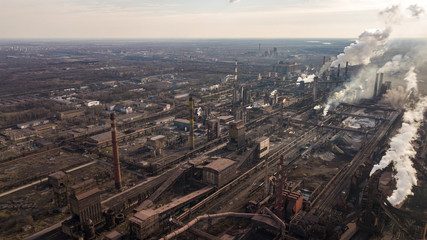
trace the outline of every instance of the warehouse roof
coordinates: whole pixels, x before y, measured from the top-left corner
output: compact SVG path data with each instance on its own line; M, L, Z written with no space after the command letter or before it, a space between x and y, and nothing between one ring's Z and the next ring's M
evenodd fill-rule
M225 158L220 158L212 162L205 166L205 168L209 168L214 170L220 172L228 168L234 164L235 164L235 161Z

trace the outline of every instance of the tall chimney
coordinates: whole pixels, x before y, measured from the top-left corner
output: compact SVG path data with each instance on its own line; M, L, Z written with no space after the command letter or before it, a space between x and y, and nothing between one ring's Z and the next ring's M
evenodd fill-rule
M341 79L340 78L340 64L338 64L337 75L337 80Z
M384 73L382 73L380 74L379 87L379 94L377 95L379 95L383 94L382 89L383 89L382 84L383 86L383 79Z
M269 192L269 173L268 160L268 156L265 160L265 176L264 180L265 182L264 181L265 189L265 196L268 196Z
M376 98L377 96L377 92L379 91L377 91L379 76L379 72L378 74L377 72L376 77L374 88L373 98Z
M345 73L345 80L347 80L348 76L348 61L346 62Z
M323 59L323 65L324 65L326 60L326 56L324 56Z
M314 103L317 99L317 88L318 82L317 84L318 80L318 77L316 77L318 76L314 77L313 86L313 101Z
M235 60L235 79L236 83L238 79L237 63L237 60Z
M194 137L194 116L193 103L193 99L191 96L189 99L190 121L189 119L189 122L190 126L189 135L189 145L190 149L194 149L195 148Z
M283 155L281 155L280 158L280 163L279 163L277 172L278 174L276 186L277 186L276 191L275 210L276 216L277 214L280 218L281 217L283 216L284 202L283 195L283 191L284 171L283 160L284 162Z
M112 141L113 155L113 159L114 175L115 185L116 189L120 190L121 188L121 174L120 169L119 156L117 140L117 134L116 127L115 114L113 113L112 112L110 116L111 122L111 129Z

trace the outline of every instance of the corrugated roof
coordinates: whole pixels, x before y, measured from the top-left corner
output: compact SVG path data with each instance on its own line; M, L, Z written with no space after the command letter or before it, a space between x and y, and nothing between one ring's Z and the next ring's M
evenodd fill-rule
M220 172L226 169L236 163L235 162L235 161L225 158L220 158L210 163L203 168L209 168L214 170Z
M94 188L90 190L77 195L76 194L76 199L79 200L84 199L97 193L101 191L96 187L97 188Z

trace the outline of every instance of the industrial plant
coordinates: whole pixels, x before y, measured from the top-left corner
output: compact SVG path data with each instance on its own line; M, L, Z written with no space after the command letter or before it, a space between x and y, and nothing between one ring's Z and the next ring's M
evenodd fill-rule
M349 48L363 48L368 44L383 45L386 38L366 33L351 45L342 40L328 40L330 44L319 44L302 40L287 40L282 43L252 40L226 44L222 42L140 43L110 42L61 44L42 42L16 46L3 43L0 48L0 61L10 73L0 71L2 75L28 82L21 92L14 94L12 84L1 90L0 103L1 110L0 209L0 239L7 239L255 239L425 239L427 229L425 183L427 151L426 134L427 85L421 70L416 70L405 57L398 65L389 64L393 57L387 51L381 58L368 51L349 51ZM408 49L402 45L388 51L396 55ZM33 88L38 78L45 80L37 89ZM15 65L26 70L13 73Z

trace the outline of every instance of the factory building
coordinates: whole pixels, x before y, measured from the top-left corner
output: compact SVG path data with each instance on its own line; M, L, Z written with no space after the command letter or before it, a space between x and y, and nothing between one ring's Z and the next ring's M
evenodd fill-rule
M17 124L17 128L22 129L26 128L33 127L40 125L49 123L49 120L44 119L42 120L36 120L29 122Z
M59 120L71 119L72 118L80 116L84 116L84 110L76 109L67 111L62 112L58 112L56 115L56 118Z
M190 129L190 121L186 119L175 119L174 122L174 127L175 125L178 129L186 131ZM195 129L199 128L201 124L197 123L195 123L194 126Z
M212 192L213 187L206 187L174 200L173 202L164 205L156 209L145 209L137 212L129 219L129 223L131 235L132 238L141 239L145 239L154 233L159 229L161 224L168 222L170 216L180 210L193 204L197 202L208 194Z
M218 187L220 187L224 185L230 181L235 175L236 167L236 162L232 160L224 158L220 158L203 167L203 182L214 185Z
M219 119L212 119L207 122L207 130L208 140L210 141L215 139L219 137L220 135L220 123Z
M245 129L244 122L241 120L234 121L230 122L229 125L230 130L229 131L230 139L230 143L236 145L240 148L240 147L244 146L245 142Z
M287 75L291 73L301 73L301 71L303 67L303 65L299 63L291 63L280 61L279 63L273 66L273 72L276 72L285 75Z

